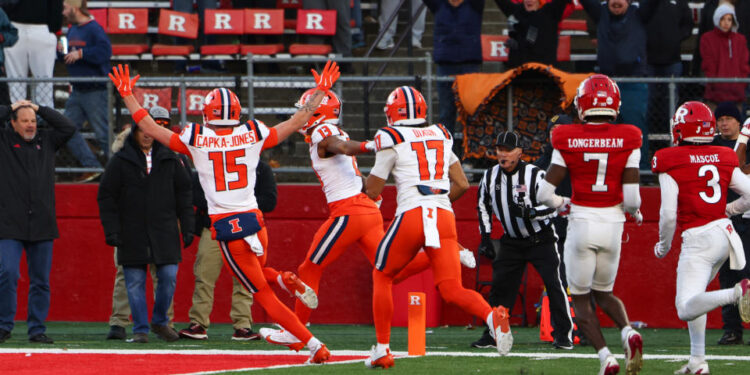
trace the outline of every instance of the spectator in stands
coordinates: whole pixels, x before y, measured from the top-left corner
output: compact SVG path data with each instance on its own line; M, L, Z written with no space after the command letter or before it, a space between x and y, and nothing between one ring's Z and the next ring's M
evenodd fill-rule
M609 76L620 77L640 77L646 75L646 27L653 13L653 9L659 0L644 0L632 3L628 0L611 0L601 3L597 0L580 0L585 11L597 25L597 61L600 72ZM641 154L640 169L650 169L650 159L648 136L649 131L646 117L648 102L648 86L644 83L619 83L622 107L617 121L634 125L641 129L644 141L641 148Z
M12 47L18 40L18 31L11 23L6 13L0 7L0 48L0 73L0 78L7 76L4 64L5 57L2 48ZM7 82L0 82L0 105L9 105L11 104Z
M5 122L10 117L11 128L0 128L0 214L0 343L10 338L17 307L17 286L20 275L19 266L25 249L28 268L29 289L28 296L28 331L29 341L35 343L53 343L52 339L45 335L45 324L50 304L50 287L49 278L52 261L53 240L59 236L55 213L54 166L55 151L66 143L75 131L75 126L61 114L52 108L41 106L23 100L8 106L0 106L0 121ZM37 115L41 117L51 129L37 128Z
M62 22L62 6L63 0L25 0L21 1L11 1L9 5L3 6L12 23L18 30L19 39L17 43L4 49L5 55L5 68L8 78L23 78L27 77L29 69L35 78L52 78L56 55L56 41L55 33L61 30ZM53 108L53 83L39 83L35 88L34 101L43 106ZM27 83L11 83L9 86L11 102L14 103L27 98Z
M352 30L352 47L353 49L365 47L365 42L363 30L363 20L360 0L353 0L352 2L353 4L351 14L351 18L354 22L354 25L356 30Z
M510 0L495 0L498 6L508 18L509 28L509 38L505 44L509 49L507 67L513 68L528 62L536 62L553 65L557 62L558 32L558 24L562 19L564 10L571 0L551 0L546 3L542 0L525 0L521 3L515 3Z
M736 32L738 25L734 7L728 3L722 3L715 10L713 16L715 28L701 36L700 47L702 62L702 69L705 76L710 78L723 77L747 77L750 70L748 63L749 54L746 40L744 36ZM703 98L715 105L720 102L729 101L739 104L744 102L746 83L707 83Z
M192 300L192 305L189 311L190 323L188 327L179 331L179 335L184 338L203 340L207 339L207 330L210 324L210 315L213 307L214 297L214 287L223 267L222 257L218 241L212 239L211 226L206 199L196 175L193 185L193 200L196 207L196 229L194 233L200 237L199 243L194 266L195 284ZM252 294L233 277L232 304L230 315L233 325L234 333L231 339L240 341L257 340L262 336L252 330L252 322L251 307L253 300ZM265 214L272 211L276 205L277 192L273 172L270 166L261 160L256 169L256 184L254 189L258 204L258 208Z
M482 60L481 33L482 16L485 4L484 0L423 0L434 16L433 44L434 42L433 58L437 66L437 76L444 76L480 72ZM459 132L455 129L456 113L455 98L452 88L452 82L438 81L437 85L439 102L439 121L453 133ZM459 140L454 143L456 149L462 144Z
M149 264L156 265L156 272L159 282L155 287L155 293L151 329L157 336L167 341L175 341L180 337L168 324L167 311L171 303L175 287L178 264L181 260L180 233L186 246L192 242L194 222L190 177L180 159L170 150L146 135L138 127L134 127L121 149L111 159L103 175L98 194L100 216L107 244L117 247L117 263L123 266L123 272L134 323L133 342L148 343L149 317L146 301L146 270Z
M67 22L71 25L67 35L69 47L67 51L60 51L65 54L63 58L71 77L106 77L110 68L110 60L112 53L110 40L99 23L94 21L88 11L85 0L64 0L63 9L63 14ZM106 82L96 83L74 82L72 84L72 91L65 107L65 115L77 126L77 131L67 144L68 149L84 168L98 168L102 167L81 135L82 125L87 121L95 133L102 156L109 145L108 116L108 99ZM102 173L91 171L83 174L77 182L88 182L97 178Z
M123 272L123 268L117 261L117 249L115 246L115 263L116 271L112 299L112 311L109 321L110 329L106 339L126 340L126 328L130 323L131 310L128 301L127 289L125 285L125 280ZM170 128L171 122L169 112L165 108L158 106L154 106L148 111L156 123L166 128ZM132 129L128 123L126 128L116 137L112 144L111 149L112 154L115 154L121 150L130 136ZM159 279L156 272L157 266L153 263L149 268L154 287L154 293L158 288ZM188 174L192 176L192 171L187 157L181 154L176 154L181 160ZM174 307L173 301L167 310L168 326L173 327ZM186 247L190 245L187 242ZM192 241L191 237L188 241Z
M398 20L398 13L399 0L380 0L380 13L378 19L380 25L379 32L383 32L387 22L394 13L396 13L394 20L385 31L376 48L383 50L391 50L394 46L394 42L393 38L396 33ZM417 12L422 4L421 0L410 0L411 4L407 2L404 3L406 7L411 7L412 18L417 17L413 21L413 25L411 31L411 43L413 47L422 48L422 37L425 27L426 10L422 10L418 15Z
M647 25L647 72L650 77L678 77L682 75L683 69L680 52L680 43L692 35L693 23L692 14L686 0L677 0L673 1L658 1L652 17ZM667 126L669 117L667 100L669 96L667 90L666 84L649 84L649 93L648 118L651 124L662 127Z
M197 13L199 17L199 25L203 25L204 21L205 9L216 9L217 4L217 0L172 0L173 10L185 13L194 13L194 3L195 1ZM226 70L223 65L223 62L218 60L206 60L201 62L200 69L196 65L195 71L201 70L205 72L223 72ZM188 69L186 60L177 60L175 63L175 72L182 73ZM203 27L199 27L199 35L197 40L201 40L206 44L214 44L213 40L213 36L205 36L203 33ZM183 38L175 38L175 42L182 45L192 43L191 41ZM194 71L192 68L188 71Z
M700 11L700 18L698 21L698 35L693 53L693 59L691 63L691 69L690 74L693 76L701 76L702 72L701 68L702 62L700 51L700 39L703 34L714 29L713 15L720 2L722 3L727 2L734 5L737 18L738 26L737 32L744 35L748 43L748 47L750 50L750 2L746 1L726 0L705 0L703 8Z
M342 55L344 57L351 57L352 44L351 29L350 21L351 17L350 1L332 0L303 0L303 9L323 9L336 10L336 32L332 39L332 44L334 53ZM324 43L325 38L318 36L310 36L308 39L310 43L320 44ZM351 69L350 65L341 64L342 73Z

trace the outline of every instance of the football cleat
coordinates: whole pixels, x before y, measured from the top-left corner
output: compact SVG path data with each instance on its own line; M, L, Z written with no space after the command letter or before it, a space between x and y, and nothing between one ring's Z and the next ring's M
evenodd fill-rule
M394 366L395 362L389 348L384 348L384 350L378 350L376 346L372 346L371 350L370 355L365 361L365 366L369 368L374 368L381 367L384 369L386 369Z
M735 293L740 295L737 302L740 316L744 323L750 322L750 279L744 279L735 285Z
M331 353L327 348L325 344L320 344L315 350L311 350L310 358L305 362L308 364L320 364L324 363L330 359Z
M304 348L305 344L303 343L293 335L287 331L282 329L280 330L269 328L261 328L259 331L260 335L268 342L275 345L280 345L287 346L291 350L298 351Z
M292 272L285 271L279 275L279 285L290 294L290 295L299 299L310 309L316 309L318 305L318 299L315 291L303 282Z
M598 375L614 375L619 373L619 365L617 361L613 355L609 355L606 359L601 365Z
M690 361L679 369L674 372L674 374L710 374L708 365L705 361L700 363L691 365Z
M628 332L625 342L623 344L625 353L626 367L626 375L634 375L639 373L643 364L643 356L642 352L643 344L642 336L638 332L632 329Z
M495 340L498 353L502 356L507 355L511 350L513 343L513 337L509 325L509 316L508 311L504 306L499 306L493 309L490 320L488 323L490 327L490 333Z

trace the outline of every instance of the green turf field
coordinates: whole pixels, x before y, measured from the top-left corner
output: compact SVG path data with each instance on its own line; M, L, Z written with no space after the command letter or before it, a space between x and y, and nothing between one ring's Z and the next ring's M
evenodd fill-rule
M591 347L577 347L571 351L555 350L548 344L539 342L537 328L525 328L513 327L514 344L511 356L500 358L493 349L473 349L468 345L482 334L480 329L469 330L464 327L445 327L427 329L427 357L397 359L395 367L386 371L391 374L573 374L597 374L598 362ZM210 327L208 341L182 340L168 344L150 335L151 343L137 344L120 341L104 340L109 328L106 323L74 323L50 322L46 333L56 341L53 345L30 344L27 340L25 323L18 323L13 332L13 337L0 345L0 349L17 348L117 349L140 349L199 350L203 349L232 350L277 350L282 349L261 341L235 342L230 340L232 329L230 325L218 324ZM661 329L640 329L644 339L644 352L646 359L642 374L670 374L685 362L690 349L687 330ZM334 351L341 350L367 351L375 341L373 327L348 325L313 325L310 330ZM750 345L722 347L715 344L722 332L718 330L712 330L707 333L707 356L724 356L708 360L712 374L750 374ZM366 369L361 362L355 363L263 370L259 373L290 374L371 374L375 370ZM405 328L393 328L391 348L394 352L407 351L407 337ZM614 354L621 354L619 331L606 328L605 336ZM439 352L463 352L465 356L439 356ZM624 362L619 358L622 370L624 374ZM178 324L176 328L182 328L187 324ZM556 354L566 358L554 358Z

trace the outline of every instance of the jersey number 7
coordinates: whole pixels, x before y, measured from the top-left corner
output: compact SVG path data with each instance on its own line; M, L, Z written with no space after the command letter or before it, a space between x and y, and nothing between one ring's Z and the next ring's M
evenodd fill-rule
M241 158L245 156L245 149L238 149L224 152L220 151L209 152L208 157L213 163L215 184L217 192L244 188L248 186L247 167L245 164L237 164L236 159ZM226 182L225 173L237 173L237 179L232 181Z

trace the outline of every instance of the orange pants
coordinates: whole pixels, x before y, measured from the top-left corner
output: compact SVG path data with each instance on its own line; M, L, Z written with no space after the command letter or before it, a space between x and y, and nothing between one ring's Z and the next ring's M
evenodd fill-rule
M267 251L260 257L252 251L248 243L242 239L225 242L219 241L222 256L225 264L244 287L254 294L254 300L261 304L272 320L276 322L304 343L308 342L313 336L292 311L279 300L269 285L267 280L275 280L279 272L269 267L264 267L267 256ZM260 241L264 248L267 249L268 237L266 228L264 226L257 234Z
M491 311L491 307L476 291L464 288L461 283L461 274L454 214L449 210L437 209L437 226L440 236L440 248L424 247L424 232L421 206L398 215L392 222L379 245L375 259L375 268L373 272L373 313L378 343L387 344L390 340L390 326L393 313L392 286L393 280L408 263L412 261L422 247L431 264L434 276L434 281L442 297L446 302L454 304L471 314L485 320Z

